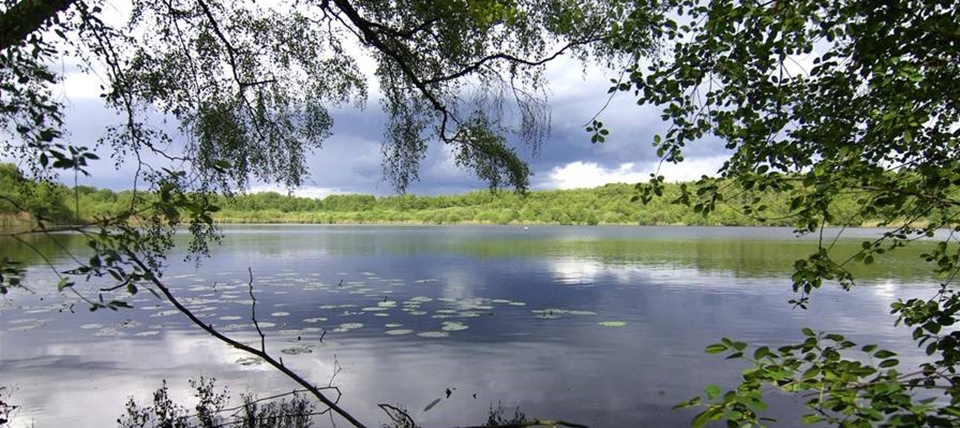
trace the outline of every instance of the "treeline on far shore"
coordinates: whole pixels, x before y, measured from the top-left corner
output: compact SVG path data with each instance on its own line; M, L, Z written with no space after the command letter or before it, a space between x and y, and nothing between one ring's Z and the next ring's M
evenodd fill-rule
M630 184L609 184L590 189L535 191L522 194L507 190L496 191L482 190L456 195L425 196L401 195L379 197L355 194L332 195L319 199L283 195L275 192L241 194L230 197L214 196L214 204L220 207L213 220L222 223L289 223L344 224L397 223L414 224L494 224L625 225L750 225L794 226L790 210L791 194L750 191L727 192L731 196L706 217L692 208L672 202L681 194L679 184L667 184L663 196L645 204L633 200L638 191ZM107 217L129 208L134 197L133 191L115 191L82 186L71 188L59 184L26 180L13 164L0 164L0 225L28 221L32 218L28 213L36 214L55 223L69 223ZM862 226L876 224L876 219L861 217L856 195L852 194L835 202L830 208L836 225ZM758 197L766 209L759 215L745 215L743 206ZM149 203L154 196L141 194L139 203Z

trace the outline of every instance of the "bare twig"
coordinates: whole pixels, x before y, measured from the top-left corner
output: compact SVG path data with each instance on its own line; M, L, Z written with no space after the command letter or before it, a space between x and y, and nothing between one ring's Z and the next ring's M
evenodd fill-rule
M266 353L265 342L265 336L260 327L258 320L256 316L256 305L257 301L254 295L253 290L253 281L252 268L248 267L249 280L248 283L248 292L252 300L251 309L251 318L254 325L260 338L260 346L262 352Z

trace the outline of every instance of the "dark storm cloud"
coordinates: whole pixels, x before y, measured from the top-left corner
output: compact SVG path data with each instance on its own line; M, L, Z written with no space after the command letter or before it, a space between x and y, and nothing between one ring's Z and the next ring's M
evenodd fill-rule
M649 106L637 106L631 93L619 93L608 102L609 79L617 74L591 66L585 74L575 62L568 60L553 64L547 73L551 130L535 157L531 148L511 138L521 156L531 163L533 187L544 189L575 185L578 180L568 174L598 174L602 177L584 177L586 185L612 180L634 180L656 169L657 154L651 144L654 134L666 132L666 124L661 121L659 109ZM330 109L334 122L333 135L307 156L310 175L301 194L319 196L334 193L363 193L384 195L396 193L393 185L383 180L381 147L387 117L373 96L364 110L349 106ZM64 92L83 94L67 102L66 125L71 143L94 147L106 128L121 123L123 119L108 109L92 94L98 90L95 81L71 78L72 89ZM483 189L488 186L471 173L456 166L450 148L438 142L431 142L425 158L420 162L419 181L409 185L408 193L430 195ZM104 159L90 166L91 177L81 179L79 184L116 189L133 187L134 162L108 158L109 147L100 147L99 151ZM687 147L687 161L681 169L715 169L717 162L726 152L718 141L706 140ZM599 118L611 132L604 143L592 143L584 127L599 111ZM184 141L172 120L165 123L162 116L154 113L152 121L175 137L171 150L177 151ZM147 158L147 162L158 168L170 164L159 157ZM264 183L252 183L252 189L284 190Z

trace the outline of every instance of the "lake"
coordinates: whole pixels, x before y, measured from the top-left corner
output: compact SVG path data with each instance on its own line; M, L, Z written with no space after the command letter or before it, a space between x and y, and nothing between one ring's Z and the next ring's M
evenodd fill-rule
M704 354L703 348L725 336L755 344L776 345L800 340L802 326L841 333L861 345L872 341L903 353L904 368L920 357L906 328L894 326L888 305L897 298L928 297L935 292L926 266L918 257L920 250L908 248L867 268L854 268L859 285L847 293L833 284L813 293L809 311L791 308L790 277L793 261L813 252L818 241L779 228L459 226L445 227L327 226L226 227L224 240L200 266L180 261L184 255L175 251L163 278L206 323L232 336L254 342L248 267L252 273L257 317L267 337L267 349L315 383L340 385L343 406L371 427L387 420L376 403L402 404L425 427L481 424L492 406L518 407L529 417L568 420L596 427L688 425L695 411L673 412L670 407L701 392L706 384L736 385L742 363ZM280 374L206 335L165 303L143 290L129 301L135 309L90 312L74 296L56 293L52 271L15 242L0 242L0 255L33 260L25 280L32 291L14 291L0 300L0 386L8 387L8 401L20 406L14 427L114 427L130 396L144 403L165 378L176 397L189 396L188 378L213 377L236 397L247 390L263 397L295 388ZM32 244L49 252L54 265L70 267L61 247L83 253L84 241L64 234L52 242L38 239ZM788 419L784 426L793 426L802 410L792 397L771 393L772 417ZM854 229L835 244L834 251L852 253L863 239L880 235L879 229ZM328 426L329 420L320 418L315 426ZM94 284L77 286L88 293Z

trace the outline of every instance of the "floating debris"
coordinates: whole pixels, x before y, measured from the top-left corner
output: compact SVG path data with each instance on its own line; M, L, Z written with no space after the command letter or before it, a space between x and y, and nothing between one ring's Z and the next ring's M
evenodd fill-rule
M440 398L437 398L427 405L423 410L425 412L429 411L431 409L438 404L441 400Z

